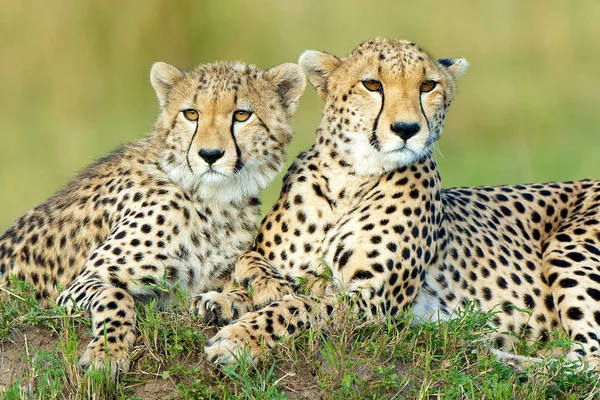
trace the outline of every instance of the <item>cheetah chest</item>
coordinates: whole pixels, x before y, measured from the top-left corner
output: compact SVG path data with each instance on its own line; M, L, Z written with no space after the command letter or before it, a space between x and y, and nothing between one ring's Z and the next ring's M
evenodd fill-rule
M252 207L215 203L209 204L204 203L194 205L195 214L190 219L190 223L181 231L180 238L172 243L169 258L173 260L175 265L172 269L167 268L167 276L178 283L192 295L215 289L219 285L219 280L231 272L238 256L248 249L252 243L259 214L258 207Z

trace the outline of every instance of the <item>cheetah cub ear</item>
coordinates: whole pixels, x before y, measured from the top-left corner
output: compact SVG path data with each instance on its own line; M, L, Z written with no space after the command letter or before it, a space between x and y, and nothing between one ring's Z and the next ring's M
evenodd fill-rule
M454 80L458 78L465 72L469 65L468 61L463 58L458 59L439 59L438 62L442 68L448 71Z
M166 102L167 96L170 90L177 81L185 76L184 73L175 67L163 62L157 62L152 65L150 77L151 83L157 95L161 109L163 108Z
M271 87L275 87L276 92L279 97L282 107L286 113L287 119L291 117L298 107L299 100L305 89L306 85L306 77L298 65L291 63L286 63L273 67L264 73L263 77Z
M306 50L300 57L298 62L304 71L308 79L308 80L320 96L325 100L327 96L328 92L327 84L330 74L338 68L343 63L340 59L330 54L312 50Z

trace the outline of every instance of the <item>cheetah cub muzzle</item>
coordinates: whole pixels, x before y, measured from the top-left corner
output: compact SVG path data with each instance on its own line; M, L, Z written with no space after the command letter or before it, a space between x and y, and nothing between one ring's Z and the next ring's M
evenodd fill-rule
M0 275L3 285L9 284L8 275L14 275L34 286L36 299L45 307L55 303L68 309L85 309L91 313L93 338L80 360L80 365L110 368L113 378L130 367L129 350L135 339L135 302L156 298L162 306L168 304L171 288L177 285L192 295L220 288L232 269L236 260L252 243L259 217L259 194L282 168L286 148L293 135L289 122L305 86L305 76L296 64L282 64L266 71L238 62L219 62L200 66L186 73L164 63L156 63L151 69L151 82L160 103L160 114L149 136L124 146L89 167L55 195L17 220L0 238Z

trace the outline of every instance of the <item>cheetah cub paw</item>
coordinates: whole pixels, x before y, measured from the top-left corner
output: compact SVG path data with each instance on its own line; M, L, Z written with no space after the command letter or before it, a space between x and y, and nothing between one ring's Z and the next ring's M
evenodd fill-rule
M192 300L191 311L203 318L205 323L214 323L219 326L228 324L236 320L248 312L253 310L252 304L248 301L240 296L226 292L222 293L212 291L207 293L197 296Z
M107 370L110 372L111 381L116 381L121 373L125 373L129 371L130 367L130 346L125 342L119 344L105 343L101 337L97 337L90 343L82 355L79 361L79 366L84 370L93 369L100 370L98 369Z

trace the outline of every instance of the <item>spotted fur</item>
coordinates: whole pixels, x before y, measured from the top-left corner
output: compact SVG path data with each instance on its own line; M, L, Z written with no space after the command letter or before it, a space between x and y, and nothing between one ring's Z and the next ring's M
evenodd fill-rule
M82 357L80 364L102 366L110 359L113 374L129 368L129 350L135 338L135 302L157 298L162 306L169 303L172 288L177 284L193 295L221 287L231 272L236 258L251 246L259 216L259 194L281 169L292 132L289 122L305 86L305 76L296 64L283 64L264 72L256 67L237 62L219 62L200 66L186 73L164 63L156 63L151 70L151 81L160 102L161 112L150 135L120 148L88 168L54 196L19 219L0 237L0 277L3 285L8 283L7 277L12 274L34 286L36 299L45 307L55 301L69 310L76 307L90 311L93 323L93 338ZM240 110L252 113L247 120L240 122L235 119L235 112Z
M212 337L205 350L210 361L232 362L231 353L246 347L251 358L260 355L262 342L271 347L281 338L328 319L336 310L339 293L349 293L367 318L394 316L410 306L418 322L450 319L469 302L475 302L481 309L498 311L491 321L500 331L493 338L496 349L510 351L516 339L547 340L554 329L565 331L575 342L567 357L597 366L599 362L600 300L600 181L586 181L510 186L443 189L430 150L442 132L443 120L455 93L455 79L467 68L464 60L435 60L412 42L378 39L364 43L342 60L326 53L306 52L299 60L311 83L326 101L315 145L297 158L285 177L281 196L261 225L253 249L238 260L234 275L240 285L233 292L208 295L203 309L206 314L220 314L227 298L238 309L253 309ZM380 92L369 91L370 80L382 83ZM408 131L397 128L418 125L420 129ZM436 82L429 92L420 89Z

